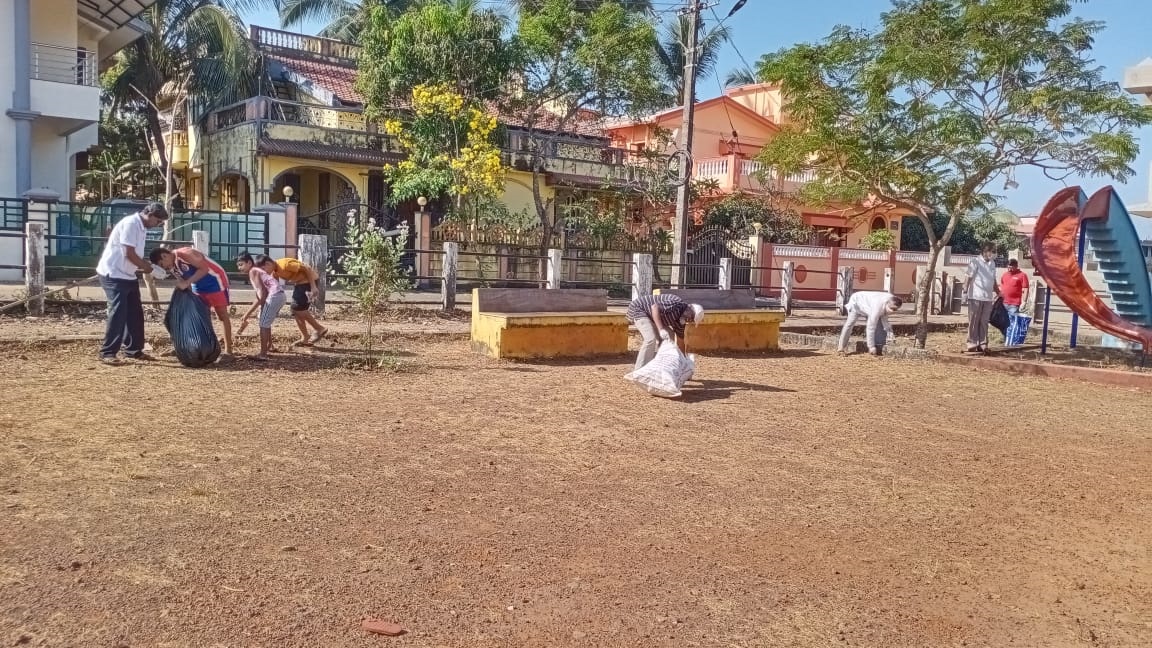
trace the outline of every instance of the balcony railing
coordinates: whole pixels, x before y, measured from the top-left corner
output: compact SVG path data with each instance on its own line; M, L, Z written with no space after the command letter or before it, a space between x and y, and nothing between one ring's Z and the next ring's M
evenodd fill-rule
M36 43L31 44L31 68L32 78L38 80L86 86L97 86L99 81L96 71L96 53L82 48L72 48Z
M258 45L266 48L286 50L311 54L322 57L355 60L359 57L360 48L337 40L305 35L257 26L250 26L250 39Z
M529 152L536 146L542 146L548 149L545 154L546 158L562 159L612 165L623 165L633 161L629 150L573 140L554 140L543 138L535 141L525 133L512 131L507 134L503 147L509 152Z
M810 171L787 175L782 174L756 160L747 160L734 155L720 157L697 159L694 163L693 177L697 180L711 180L717 182L722 191L774 189L786 191L790 191L815 179L815 173Z
M254 97L243 102L218 110L210 116L209 130L220 130L246 122L261 120L303 125L322 128L368 132L374 132L361 112L355 109L345 109L292 102L263 97Z

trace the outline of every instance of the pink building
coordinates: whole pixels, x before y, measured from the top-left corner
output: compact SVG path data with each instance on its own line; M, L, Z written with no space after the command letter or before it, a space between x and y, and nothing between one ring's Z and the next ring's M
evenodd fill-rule
M811 174L783 176L766 167L755 159L761 148L777 134L787 117L782 114L779 88L769 84L754 84L728 89L721 96L698 102L695 107L693 138L693 179L715 179L723 193L758 192L771 188L785 192L794 191L812 178ZM800 206L799 210L808 224L818 229L821 234L811 244L841 247L857 247L864 236L877 229L890 229L898 242L902 215L893 213L875 213L858 216L860 207L846 206L843 210ZM682 109L677 107L657 113L639 121L619 122L606 126L613 146L634 151L654 150L665 146L666 139L661 139L660 132L671 133L675 142L682 122Z

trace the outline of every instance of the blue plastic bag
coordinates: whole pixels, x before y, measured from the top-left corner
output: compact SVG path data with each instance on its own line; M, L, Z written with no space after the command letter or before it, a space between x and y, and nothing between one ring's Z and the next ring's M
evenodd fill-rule
M175 289L165 319L165 326L171 338L175 354L182 365L194 368L204 367L213 363L219 358L221 351L218 339L213 328L210 311L205 303L190 290Z
M1011 317L1009 324L1005 332L1005 345L1009 347L1020 346L1025 342L1032 318L1026 315L1018 314Z

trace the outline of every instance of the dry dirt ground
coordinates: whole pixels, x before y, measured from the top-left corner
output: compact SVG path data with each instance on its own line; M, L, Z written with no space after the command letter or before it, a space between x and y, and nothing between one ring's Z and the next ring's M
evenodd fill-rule
M337 350L283 355L266 364L235 362L204 370L185 370L171 360L120 367L96 366L91 345L0 345L0 646L153 647L589 646L754 647L1148 646L1152 639L1152 435L1147 394L915 362L792 351L766 357L703 357L681 400L650 398L622 380L631 358L591 363L511 364L473 356L463 338L390 337L390 370L372 374L343 368ZM369 635L359 628L364 618L394 620L409 631L397 639Z

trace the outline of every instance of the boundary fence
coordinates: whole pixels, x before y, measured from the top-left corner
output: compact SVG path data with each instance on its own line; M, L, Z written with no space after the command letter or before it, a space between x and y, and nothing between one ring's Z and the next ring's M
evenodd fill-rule
M765 307L775 305L790 313L799 302L825 302L826 288L806 287L797 282L798 263L787 260L779 266L742 266L737 270L733 258L722 258L717 265L657 263L650 253L633 253L630 259L595 259L593 263L610 267L613 276L620 280L607 283L598 278L572 278L565 268L571 264L589 262L586 257L565 256L564 249L548 249L545 255L519 254L462 250L457 242L442 242L442 248L408 249L400 268L417 289L440 288L442 308L454 310L458 291L475 287L532 287L554 289L573 287L607 288L616 298L632 298L650 293L655 289L699 288L725 290L748 290L763 298ZM256 245L246 242L212 242L210 231L192 229L190 240L165 240L150 238L145 251L161 246L191 245L207 255L213 250L226 250L229 260L242 250L274 256L293 255L318 271L323 293L349 276L331 267L330 261L332 253L326 235L299 235L297 245ZM18 237L25 248L26 262L20 266L8 265L0 268L18 268L23 271L28 295L41 297L29 304L29 312L42 313L44 288L47 275L47 251L75 241L91 243L101 237L48 234L44 222L28 222L25 232L0 231L0 241ZM849 265L834 269L810 269L808 273L820 277L826 276L833 287L835 306L842 306L855 288L856 271ZM672 283L659 278L661 271L669 272L676 267L688 269L707 267L715 270L719 280L715 284ZM542 273L534 278L505 277L483 270L511 262L534 265ZM949 285L942 276L937 282L931 302L934 312L952 312ZM419 274L412 255L425 255L434 259L439 272ZM90 277L95 268L87 266L56 266L56 270L72 272L73 276ZM895 274L889 269L884 272L883 287L891 292ZM463 258L471 260L471 272L460 272ZM246 278L236 273L233 265L230 277L242 283ZM324 294L316 300L318 310L324 311ZM779 284L771 283L779 276Z

